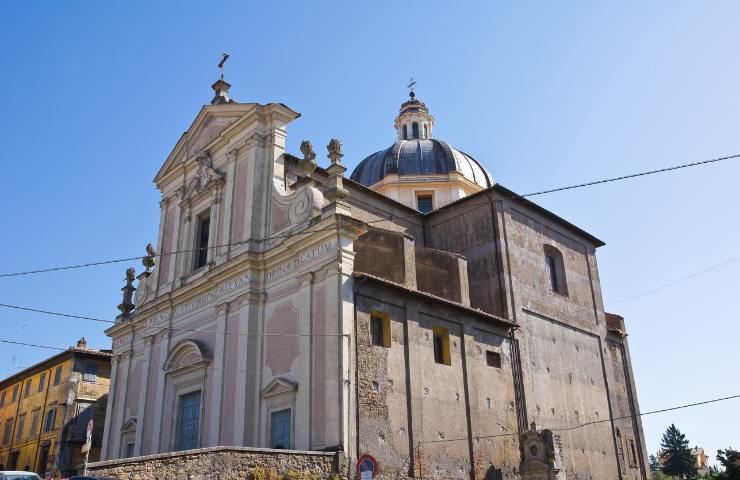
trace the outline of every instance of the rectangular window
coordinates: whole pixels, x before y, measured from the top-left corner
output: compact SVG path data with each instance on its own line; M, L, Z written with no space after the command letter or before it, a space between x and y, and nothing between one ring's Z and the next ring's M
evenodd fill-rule
M4 390L0 395L0 408L4 406L6 398L7 390Z
M637 466L636 457L636 452L635 447L634 440L630 439L628 439L628 449L629 461L630 467L635 467Z
M280 449L292 449L291 440L292 435L291 416L291 409L287 409L271 413L270 439L270 444L271 448Z
M210 218L207 216L202 216L198 218L198 226L196 248L196 256L195 269L198 269L206 265L208 257L209 234L210 224Z
M549 282L550 289L555 292L558 292L558 283L556 266L556 262L555 258L551 255L545 253L545 258Z
M56 409L52 408L47 412L44 425L44 432L49 432L53 430L54 430L55 424Z
M417 210L423 213L427 213L433 211L433 195L429 193L425 194L417 193Z
M83 381L95 383L97 381L98 371L98 364L93 362L86 362L83 377Z
M18 422L16 432L15 440L18 441L22 438L24 430L25 417L25 413L24 415L20 415L18 418Z
M39 417L39 413L37 412L33 414L31 426L30 431L30 435L34 435L37 433Z
M14 385L12 393L12 399L11 403L15 403L18 395L18 384Z
M27 398L30 394L31 387L32 383L32 379L29 379L26 383L25 385L24 394L23 398Z
M62 368L62 366L60 366L56 368L55 372L54 381L53 383L55 386L59 384L61 380Z
M451 365L450 352L449 334L446 329L438 327L433 327L433 334L434 361L439 364Z
M6 445L10 443L12 433L13 423L13 419L8 419L10 420L6 420L4 428L3 437L3 445Z
M501 368L501 357L500 353L491 351L486 351L486 359L487 365L496 368Z
M179 396L178 409L178 418L177 439L176 450L186 450L198 448L199 438L201 391L196 391L191 393L186 394Z
M44 389L46 381L46 372L44 372L40 375L39 379L38 392L42 392Z
M134 456L134 448L135 444L133 443L127 443L125 449L124 458L130 458Z
M371 344L388 348L391 346L391 342L390 321L387 315L372 313L370 320L370 328Z

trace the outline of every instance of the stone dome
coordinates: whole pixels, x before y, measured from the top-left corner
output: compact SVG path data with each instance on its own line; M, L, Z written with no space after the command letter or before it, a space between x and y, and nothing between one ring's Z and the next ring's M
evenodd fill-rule
M366 186L370 186L379 182L387 176L392 174L403 175L425 175L446 174L458 172L468 180L478 185L484 189L494 185L491 175L479 162L469 155L452 147L442 140L430 138L426 139L405 139L401 138L388 148L375 153L362 160L351 174L351 179Z

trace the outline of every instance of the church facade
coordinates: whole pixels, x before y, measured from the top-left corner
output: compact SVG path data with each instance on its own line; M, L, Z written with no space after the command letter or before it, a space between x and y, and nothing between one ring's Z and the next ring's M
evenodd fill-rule
M217 446L343 452L349 472L363 453L375 457L380 478L538 478L647 479L646 453L623 319L604 311L595 252L604 242L498 184L479 161L433 136L434 117L412 93L396 117L397 140L392 146L367 157L346 177L339 140L328 142L328 160L320 162L310 142L303 142L296 157L285 150L287 126L300 115L283 104L238 103L229 98L227 82L218 80L211 104L203 107L154 178L162 196L157 243L144 260L146 270L137 277L129 270L119 320L107 332L113 343L113 364L102 456L108 460Z

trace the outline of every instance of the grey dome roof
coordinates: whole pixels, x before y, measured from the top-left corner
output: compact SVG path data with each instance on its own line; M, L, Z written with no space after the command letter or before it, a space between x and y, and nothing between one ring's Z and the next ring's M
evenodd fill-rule
M487 188L493 185L493 180L489 172L474 158L450 146L446 142L436 139L413 139L411 140L399 140L387 149L375 153L362 160L351 174L351 179L366 186L375 184L390 174L407 175L442 174L458 171L467 179L477 184L483 188Z

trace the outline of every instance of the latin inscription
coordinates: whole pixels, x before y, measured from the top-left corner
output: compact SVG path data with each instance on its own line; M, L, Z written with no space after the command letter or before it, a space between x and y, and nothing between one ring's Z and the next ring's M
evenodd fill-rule
M146 330L155 329L167 323L170 318L178 318L193 312L238 289L248 286L251 278L251 273L247 273L239 277L223 282L213 289L193 299L178 305L172 309L154 315L147 322L147 329L137 331L134 340L141 338ZM326 256L336 250L337 240L330 240L309 250L300 253L296 257L273 268L266 272L266 282L272 281L292 272L309 263ZM121 348L132 341L130 333L113 341L114 350Z

